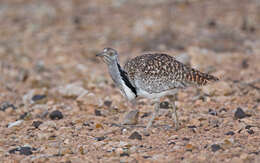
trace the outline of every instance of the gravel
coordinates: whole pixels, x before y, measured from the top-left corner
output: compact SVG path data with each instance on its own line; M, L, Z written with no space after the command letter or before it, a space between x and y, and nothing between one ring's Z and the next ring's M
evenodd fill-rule
M60 110L56 110L52 112L51 112L49 116L50 118L50 119L54 120L58 120L63 118L63 116L62 112L58 111Z
M50 0L39 0L35 1L21 0L12 1L1 0L0 5L0 117L0 162L187 162L259 162L260 132L259 126L260 108L260 69L259 65L260 57L260 30L259 3L255 1L220 0L204 1L199 0L181 1L162 0L132 1L101 0L97 1L85 0L70 1ZM219 77L220 81L195 88L180 89L176 95L176 103L180 125L180 129L176 131L173 126L173 119L169 116L171 99L167 97L161 99L161 109L149 131L144 134L144 130L151 117L154 108L153 101L146 99L138 99L135 106L131 105L120 93L109 76L106 65L99 59L94 56L107 46L116 49L119 53L119 61L122 67L127 60L145 53L166 53L202 71ZM141 118L135 114L130 119L131 125L123 125L125 115L133 110L138 110ZM241 108L244 113L235 115L237 108ZM128 139L133 134L133 139Z
M215 152L221 149L221 146L217 144L213 144L212 146L211 144L211 149L214 153Z
M133 139L142 140L142 135L141 135L137 132L136 131L132 133L128 138L129 139Z
M237 119L242 119L248 117L249 115L244 112L242 108L238 107L235 112L234 117Z

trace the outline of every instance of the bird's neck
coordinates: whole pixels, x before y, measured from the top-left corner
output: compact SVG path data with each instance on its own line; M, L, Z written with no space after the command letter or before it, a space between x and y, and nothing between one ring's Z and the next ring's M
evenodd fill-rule
M117 85L121 85L122 81L121 83L121 78L119 69L117 65L119 64L118 61L112 61L108 66L109 73L111 76L111 77L115 83Z
M130 100L132 100L137 97L137 93L135 88L131 83L129 80L127 73L122 69L118 62L119 61L114 61L108 65L109 72L111 76L111 77L115 83L117 87L119 87L123 94Z

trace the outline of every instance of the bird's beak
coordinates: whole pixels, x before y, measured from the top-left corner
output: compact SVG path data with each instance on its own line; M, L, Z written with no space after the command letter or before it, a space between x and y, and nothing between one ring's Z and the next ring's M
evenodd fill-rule
M101 57L105 56L105 53L103 52L96 54L96 57Z

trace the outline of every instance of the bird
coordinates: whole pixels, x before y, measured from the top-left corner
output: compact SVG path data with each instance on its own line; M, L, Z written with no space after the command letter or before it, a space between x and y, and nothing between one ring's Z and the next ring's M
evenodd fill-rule
M176 95L179 90L189 87L203 86L211 82L214 82L219 80L218 78L212 75L205 73L199 71L178 61L174 57L164 53L146 53L131 59L127 61L123 68L121 66L118 57L118 52L114 49L109 47L104 49L101 53L96 54L97 57L101 57L108 67L108 71L114 83L126 99L133 103L140 98L146 98L152 100L155 104L153 113L151 118L145 128L145 132L149 130L154 120L158 115L160 107L160 98L167 96ZM178 117L175 104L175 101L171 101L172 109L172 116L174 119L175 130L179 130L179 124Z

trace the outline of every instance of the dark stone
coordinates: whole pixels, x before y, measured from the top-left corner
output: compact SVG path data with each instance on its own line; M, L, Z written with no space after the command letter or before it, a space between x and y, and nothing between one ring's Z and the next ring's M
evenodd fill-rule
M81 23L81 18L79 16L76 16L73 18L73 22L78 25Z
M241 119L247 117L248 116L250 115L248 115L239 107L238 107L235 112L235 115L234 115L236 119Z
M233 131L228 131L230 132L225 133L225 135L231 135L231 136L235 134Z
M260 152L260 151L253 151L255 152L251 152L248 154L253 154L258 155Z
M102 115L100 110L95 109L95 115L98 116L102 116Z
M63 118L63 114L58 110L54 110L56 111L51 112L49 116L50 118L50 119L54 120L58 120Z
M212 28L216 26L216 24L215 20L211 20L208 22L208 26Z
M211 149L214 153L215 152L221 149L221 146L217 144L213 144L212 146L211 144Z
M243 129L242 128L238 131L238 134L239 132L240 134Z
M4 111L9 108L12 108L13 110L17 109L14 105L9 103L10 102L3 102L0 106L0 110L3 111Z
M40 121L35 121L31 124L36 128L37 128L43 123Z
M52 136L49 136L49 140L52 140L56 138L58 136L54 135L50 135Z
M191 152L192 152L192 149L186 149L186 151Z
M251 33L254 33L256 29L255 27L250 27L249 30Z
M136 131L132 133L128 138L129 139L133 139L142 140L142 135L141 135L137 132Z
M217 116L217 112L214 110L210 109L209 108L208 113L214 116Z
M191 139L184 137L183 140L185 141L189 141Z
M55 157L60 157L64 156L64 154L58 153L53 155Z
M35 102L43 99L47 97L46 95L34 95L32 98L33 101Z
M241 64L241 66L243 69L247 69L249 67L248 60L244 59Z
M255 133L254 132L252 129L250 129L246 131L250 134L250 135Z
M33 154L32 150L37 150L35 148L27 147L19 147L17 148L16 148L9 150L10 155L11 154L16 154L14 153L19 152L20 155L28 155L26 156L31 155Z
M88 122L84 122L83 125L84 126L86 126L90 127L90 124Z
M24 119L28 114L28 112L23 113L22 116L21 114L19 119Z
M190 126L187 127L193 129L197 128L195 125L192 125Z
M120 154L120 157L124 157L125 156L129 157L129 153L125 152L124 152Z
M160 108L163 109L169 109L170 105L169 102L165 101L164 101L160 103Z
M144 160L145 159L153 158L151 156L143 156Z
M168 145L175 145L176 143L172 141L173 142L168 143Z
M100 137L96 137L94 138L98 141L102 141L107 137L102 136Z
M110 107L112 105L112 101L110 101L106 100L105 102L104 100L104 105L108 107Z
M248 125L244 128L247 129L249 129L254 126Z
M223 112L227 112L227 109L225 108L221 108L219 111L220 113Z
M151 112L147 113L148 112L145 113L140 117L143 118L147 117L151 115Z

